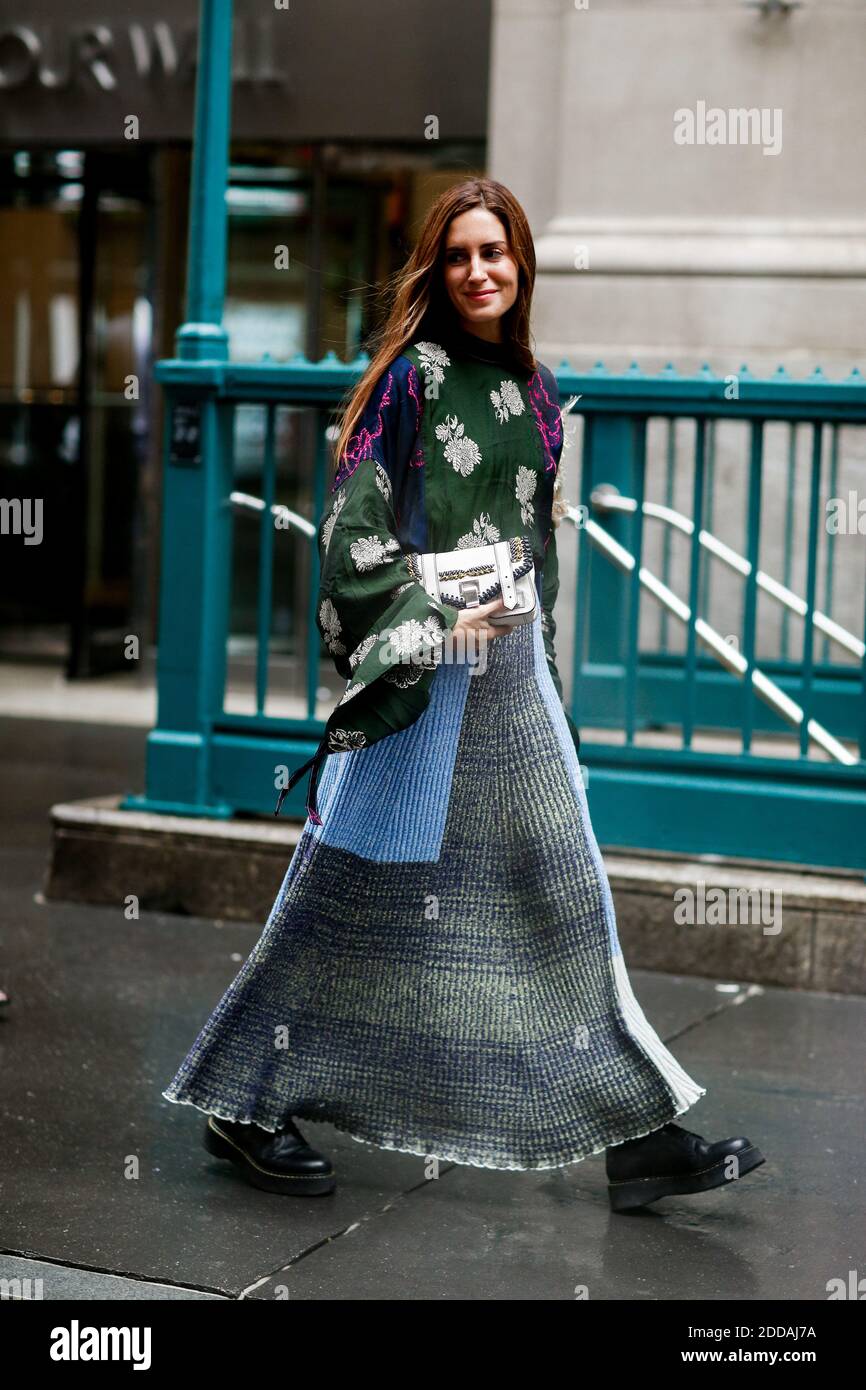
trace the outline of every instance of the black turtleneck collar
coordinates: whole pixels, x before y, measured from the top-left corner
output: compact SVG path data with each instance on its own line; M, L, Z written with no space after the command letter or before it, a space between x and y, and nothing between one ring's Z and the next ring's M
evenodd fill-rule
M509 342L499 343L490 341L464 329L458 322L452 322L440 327L437 334L433 335L435 341L439 341L449 352L453 352L457 355L505 367L514 367L518 365L517 359Z

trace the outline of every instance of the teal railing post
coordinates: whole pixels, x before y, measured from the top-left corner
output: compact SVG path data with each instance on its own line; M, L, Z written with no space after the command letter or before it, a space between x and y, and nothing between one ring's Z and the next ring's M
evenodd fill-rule
M186 321L175 336L178 357L189 360L228 359L228 338L222 323L226 275L227 226L225 197L228 169L231 117L232 0L201 0L187 259Z
M165 388L165 411L161 575L157 668L158 722L147 738L146 796L126 798L125 807L226 817L233 811L214 791L211 732L223 704L229 619L232 527L231 504L233 410L217 398L222 366L228 359L228 338L222 322L226 275L226 198L231 118L232 0L201 0L192 160L185 321L176 334L176 357L189 368Z
M634 642L635 668L637 664L637 605L639 597L636 578L624 575L589 546L582 581L588 592L588 603L585 613L585 657L579 668L594 677L588 684L581 681L581 703L576 717L585 724L603 727L620 727L629 707L634 724L640 723L640 692L637 684L628 685L629 646ZM617 413L594 411L584 455L584 498L592 518L595 514L589 499L593 489L604 483L613 485L621 495L643 497L642 467L646 434L646 420L642 413ZM630 550L642 519L614 512L603 517L604 528L621 544Z

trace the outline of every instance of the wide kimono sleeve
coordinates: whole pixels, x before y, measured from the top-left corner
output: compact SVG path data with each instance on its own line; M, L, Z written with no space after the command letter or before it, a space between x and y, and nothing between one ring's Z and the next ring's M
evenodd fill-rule
M564 702L562 682L558 671L555 649L556 623L554 609L560 586L559 561L557 546L557 530L559 522L552 508L549 532L545 547L542 581L542 611L541 622L545 654L552 679L564 711L575 748L578 753L580 748L580 734ZM555 465L554 491L558 477L564 438L564 422L557 442L552 449Z
M338 467L318 532L320 575L316 614L317 628L339 674L347 679L345 691L328 719L315 757L295 772L280 794L275 815L285 794L307 770L312 771L306 809L314 823L321 824L316 803L316 781L320 765L328 754L364 748L416 721L427 705L445 639L460 613L434 600L413 575L405 556L422 548L426 539L420 471L424 464L418 442L423 397L413 363L401 355L380 376Z

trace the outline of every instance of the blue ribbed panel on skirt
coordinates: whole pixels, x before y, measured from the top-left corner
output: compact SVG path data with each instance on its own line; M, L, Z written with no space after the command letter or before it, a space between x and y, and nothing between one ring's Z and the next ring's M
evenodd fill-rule
M473 678L468 663L442 663L433 681L428 707L413 724L367 748L329 755L319 783L318 800L322 826L307 825L312 835L321 842L370 859L386 862L436 860L439 854L449 803L453 770L469 680ZM406 777L406 768L415 768L415 775Z

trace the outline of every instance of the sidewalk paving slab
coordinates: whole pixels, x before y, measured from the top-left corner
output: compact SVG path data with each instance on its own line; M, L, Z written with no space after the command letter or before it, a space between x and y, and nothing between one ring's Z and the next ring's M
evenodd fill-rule
M432 1181L421 1157L379 1150L325 1126L303 1123L310 1140L333 1156L339 1177L336 1193L312 1200L260 1193L201 1147L202 1112L165 1101L160 1094L264 926L151 913L127 920L123 908L46 902L41 896L48 836L47 808L60 796L101 795L116 784L124 730L113 729L109 747L86 725L35 749L16 744L7 721L0 722L0 746L10 757L0 824L0 981L14 999L0 1020L0 1246L3 1277L50 1276L54 1298L532 1299L658 1300L825 1299L827 1280L865 1272L863 1135L866 1131L863 1068L866 999L629 970L634 991L652 1024L707 1093L680 1121L709 1137L746 1132L768 1161L732 1189L662 1201L627 1217L609 1212L602 1154L563 1169L515 1174L444 1163Z

